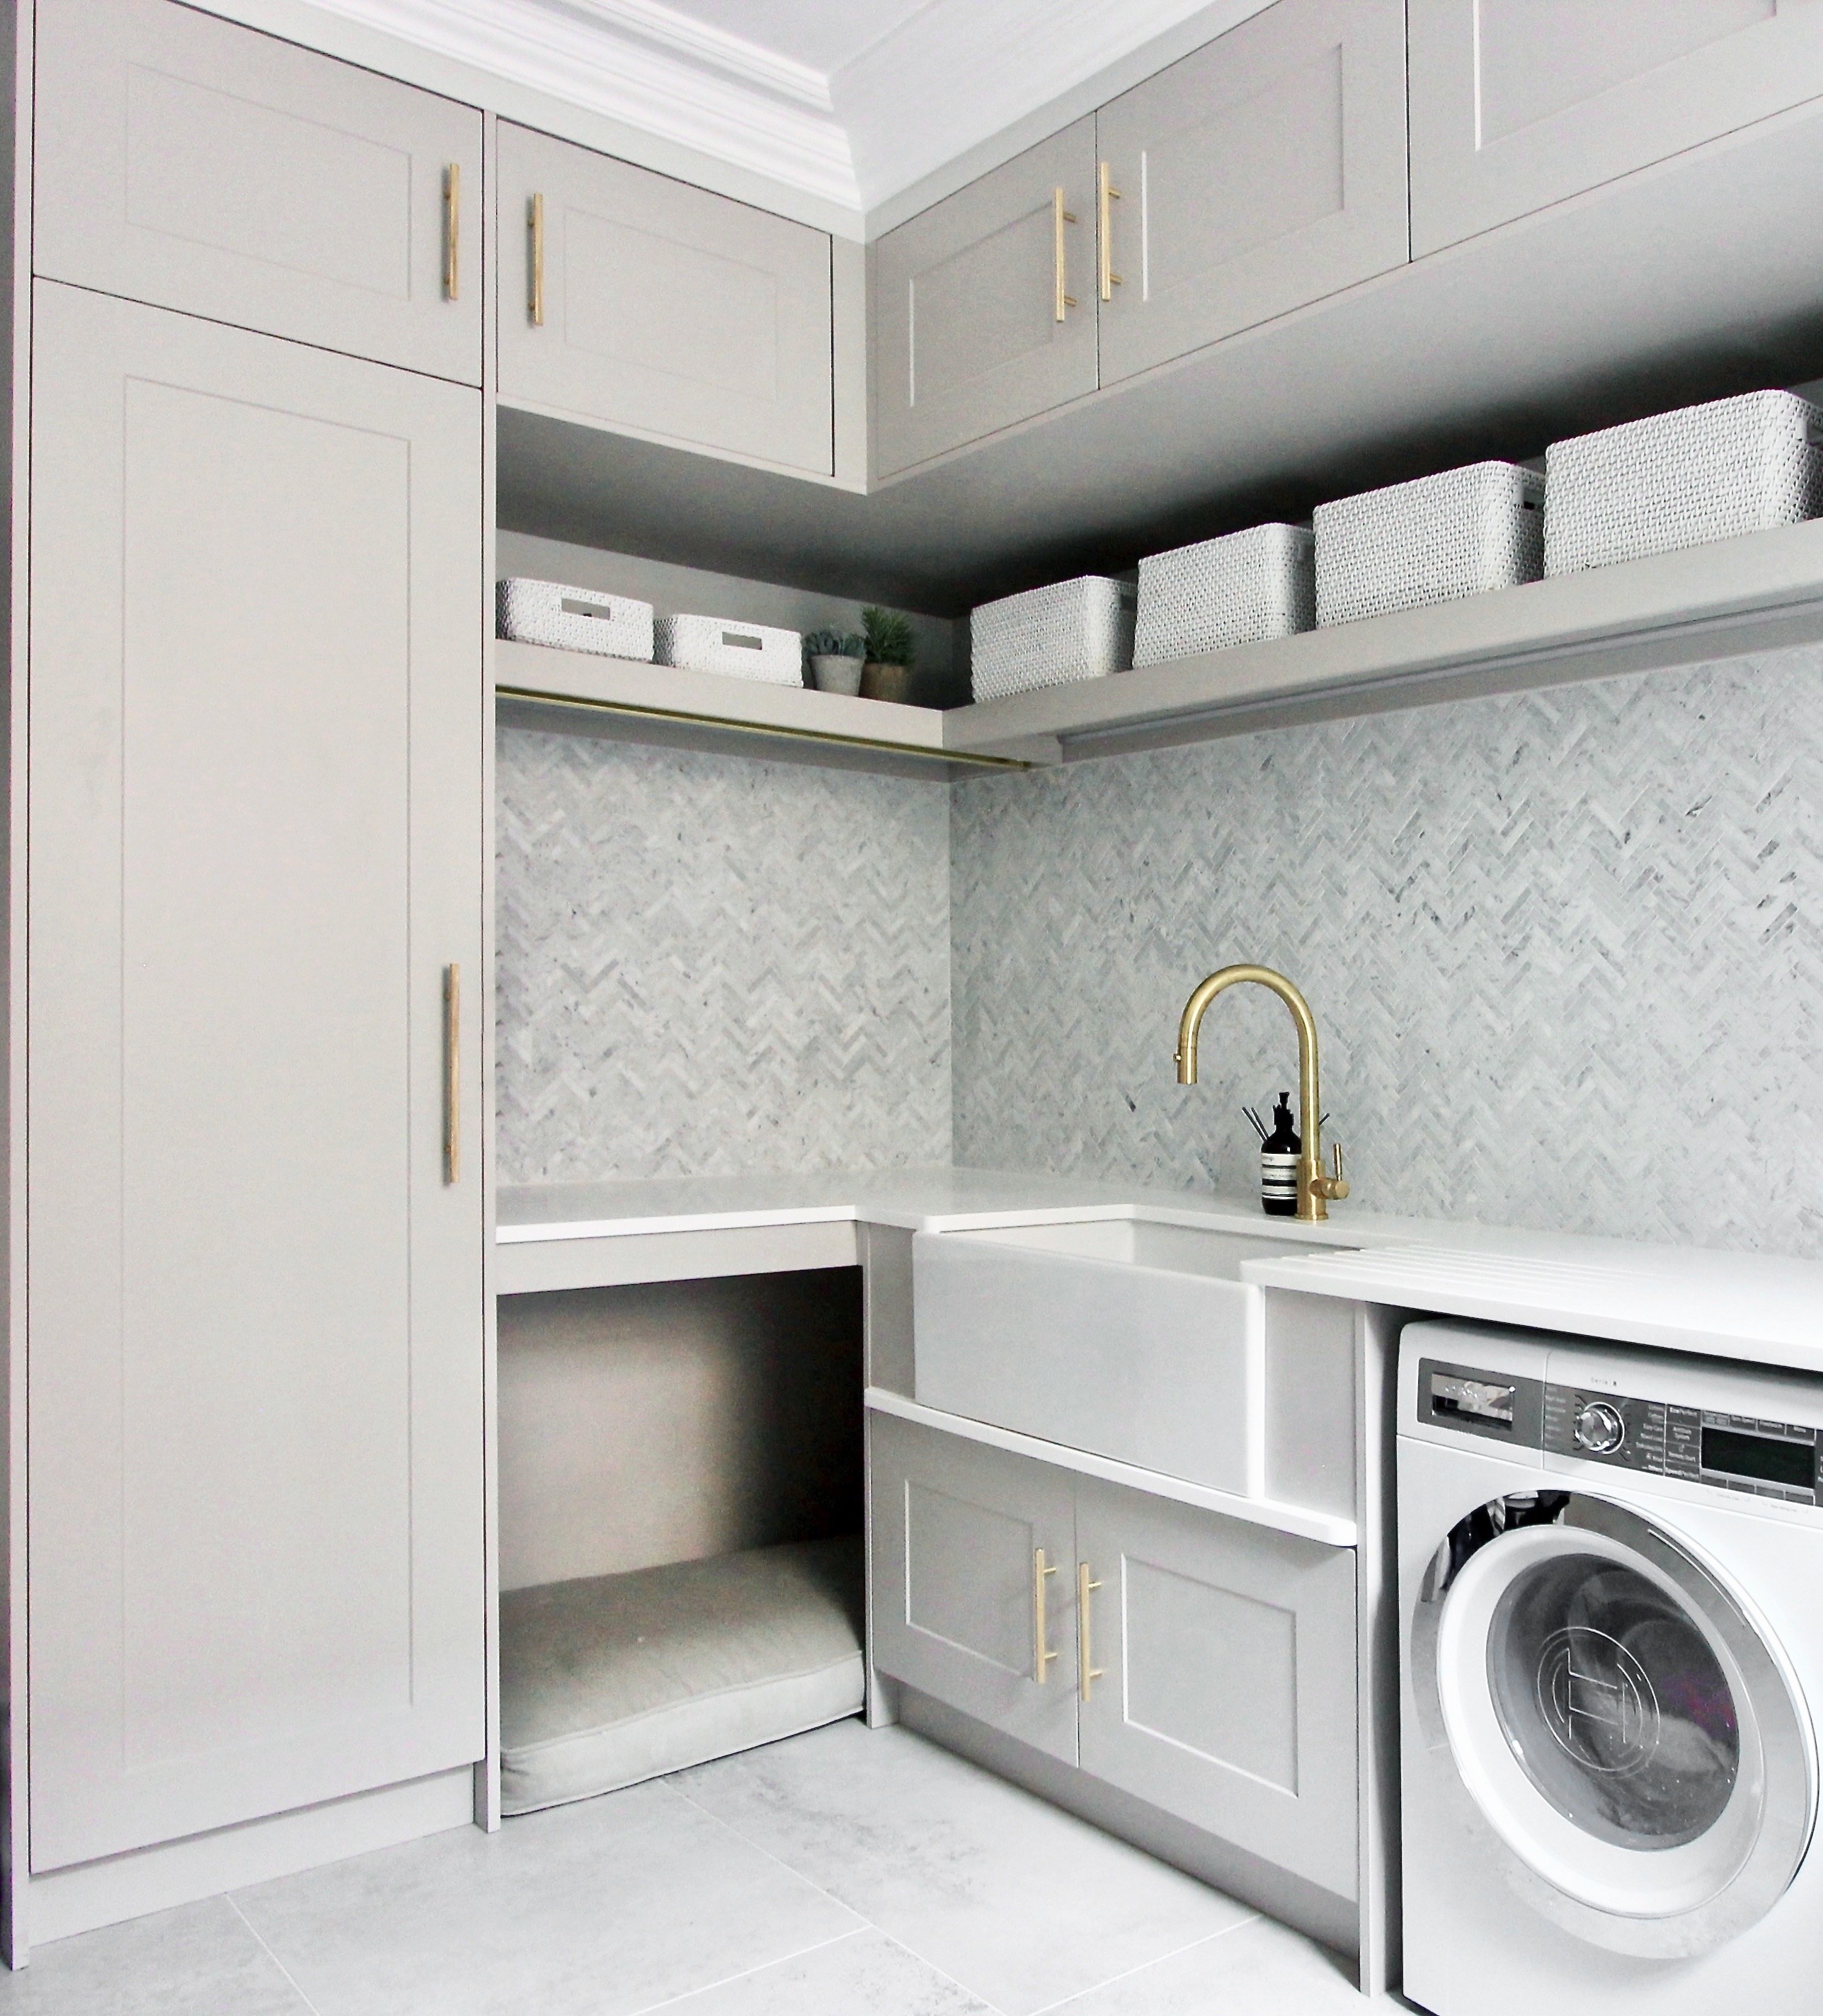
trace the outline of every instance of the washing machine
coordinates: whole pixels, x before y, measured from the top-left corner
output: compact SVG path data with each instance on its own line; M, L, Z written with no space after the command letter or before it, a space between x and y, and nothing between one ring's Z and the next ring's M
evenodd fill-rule
M1817 1711L1823 1709L1823 1507L1818 1471L1823 1381L1688 1355L1468 1323L1410 1323L1400 1342L1396 1453L1402 1675L1402 1843L1404 1994L1435 2016L1728 2016L1760 2010L1823 2011L1823 1849L1813 1845L1818 1802Z

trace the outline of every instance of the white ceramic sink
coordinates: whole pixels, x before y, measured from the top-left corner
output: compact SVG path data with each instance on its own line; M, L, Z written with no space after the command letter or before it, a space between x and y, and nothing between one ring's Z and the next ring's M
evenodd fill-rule
M1183 1479L1255 1497L1264 1495L1265 1294L1238 1279L1243 1261L1309 1251L1315 1241L1187 1226L1136 1215L917 1234L914 1249L914 1398L930 1406Z

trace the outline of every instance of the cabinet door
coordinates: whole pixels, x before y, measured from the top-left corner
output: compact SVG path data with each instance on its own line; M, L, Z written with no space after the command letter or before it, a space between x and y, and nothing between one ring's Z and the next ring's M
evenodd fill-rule
M1083 1478L1077 1485L1078 1554L1100 1586L1090 1592L1087 1640L1092 1678L1079 1719L1082 1768L1346 1899L1356 1895L1356 1601L1353 1553Z
M1402 264L1407 257L1403 8L1400 0L1277 0L1277 3L1104 107L1098 117L1101 153L1117 197L1108 200L1109 282L1101 304L1101 382L1108 385Z
M499 369L502 398L661 439L820 475L833 472L832 293L829 236L730 199L505 122L499 129L500 244Z
M1086 117L879 239L872 252L876 476L887 476L1094 391L1098 384L1094 289L1095 121ZM1067 220L1057 225L1059 200Z
M1076 1760L1072 1478L1032 1461L877 1413L870 1416L872 1519L870 1598L873 1658L878 1669L1068 1762ZM1045 1566L1040 1642L1039 1553Z
M1807 0L1410 0L1412 239L1414 257L1422 255L1823 95L1823 9Z
M34 1867L49 1869L468 1763L484 1747L481 1209L473 1147L445 1180L444 972L453 963L478 1000L484 704L480 394L432 379L41 281L38 284L33 376L28 981L31 1805ZM462 1022L462 1119L478 1140L478 1029Z
M481 116L474 110L164 0L38 0L34 147L34 269L40 275L478 385L481 367Z

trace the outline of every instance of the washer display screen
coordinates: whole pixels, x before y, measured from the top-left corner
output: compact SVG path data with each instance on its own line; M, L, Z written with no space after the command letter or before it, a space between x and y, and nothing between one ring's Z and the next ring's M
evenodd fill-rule
M1519 1575L1496 1605L1487 1642L1487 1680L1501 1731L1522 1769L1551 1805L1588 1834L1638 1851L1674 1848L1698 1838L1714 1824L1727 1806L1739 1770L1741 1746L1736 1708L1728 1682L1701 1628L1677 1600L1645 1575L1605 1556L1568 1553L1534 1564Z
M1816 1449L1813 1442L1774 1438L1713 1426L1706 1420L1701 1430L1701 1465L1702 1471L1747 1478L1809 1492L1815 1484Z

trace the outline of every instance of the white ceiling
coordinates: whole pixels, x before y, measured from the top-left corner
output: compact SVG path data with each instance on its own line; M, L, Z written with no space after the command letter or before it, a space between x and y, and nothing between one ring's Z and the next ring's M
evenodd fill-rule
M327 10L782 184L861 217L1175 30L1193 29L1184 47L1209 39L1268 4L1268 0L315 0Z

